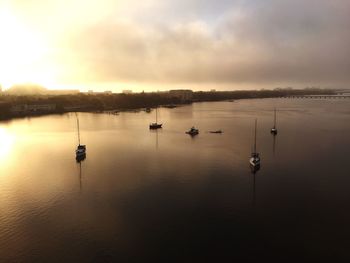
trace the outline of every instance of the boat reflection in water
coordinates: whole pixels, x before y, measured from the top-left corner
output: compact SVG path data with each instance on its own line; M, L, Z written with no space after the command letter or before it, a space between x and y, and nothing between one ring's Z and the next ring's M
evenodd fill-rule
M82 165L81 161L78 162L77 160L77 162L79 166L79 186L80 192L82 189Z
M260 167L260 163L258 164L254 165L256 166L250 165L251 172L252 174L256 174L260 169L261 165Z
M251 171L253 178L253 191L252 196L253 194L252 199L252 205L255 206L256 202L256 174L259 169L260 169L260 164L259 166L253 167L251 167Z
M158 132L160 130L156 129L152 129L154 130L151 130L151 132L157 134L155 135L156 137L155 142L156 150L157 150L159 145Z
M76 158L76 162L79 163L85 160L86 158L86 153L85 152L83 153L78 155L77 153Z

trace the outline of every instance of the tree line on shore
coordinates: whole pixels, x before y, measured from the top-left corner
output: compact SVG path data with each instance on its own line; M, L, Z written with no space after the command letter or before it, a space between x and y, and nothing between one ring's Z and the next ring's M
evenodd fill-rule
M333 90L319 89L276 89L272 90L251 90L229 91L215 91L207 92L203 91L193 92L191 98L182 98L178 96L169 96L169 93L160 93L156 92L152 93L113 94L94 93L94 94L83 93L68 95L4 95L0 96L0 119L5 119L15 117L18 115L31 115L53 113L62 113L72 111L92 111L115 110L120 110L157 107L163 105L176 105L195 102L208 101L215 101L260 98L271 98L302 95L314 95L335 94ZM14 112L13 108L17 106L26 105L45 105L55 105L55 109L48 112L39 111L35 112Z

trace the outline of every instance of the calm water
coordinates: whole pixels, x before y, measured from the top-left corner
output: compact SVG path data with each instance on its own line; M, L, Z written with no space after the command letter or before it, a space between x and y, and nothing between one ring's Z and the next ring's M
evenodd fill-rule
M154 120L155 113L122 113L118 116L101 114L79 113L82 142L87 144L87 159L79 164L74 160L77 141L75 114L57 115L15 120L0 123L0 262L231 262L238 260L245 262L267 260L282 262L296 262L318 259L333 262L350 260L350 172L350 100L298 100L266 99L228 102L200 103L173 109L159 108L159 119L164 123L162 131L149 131L148 124ZM254 176L250 171L248 162L253 141L254 117L258 117L258 149L262 158L262 167ZM269 131L273 124L273 107L277 107L278 135L274 138ZM194 139L184 133L193 125L200 129L200 134ZM210 134L205 131L222 129L224 134Z

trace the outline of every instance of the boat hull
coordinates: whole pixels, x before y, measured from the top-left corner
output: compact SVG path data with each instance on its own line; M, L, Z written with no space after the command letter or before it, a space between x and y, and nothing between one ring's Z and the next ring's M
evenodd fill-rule
M251 157L249 161L251 166L254 167L260 167L260 158L257 158Z
M194 128L194 127L192 128L188 131L184 133L191 135L192 136L198 135L199 134L199 130Z
M81 153L78 155L77 153L76 157L76 161L78 162L82 161L86 159L86 153Z
M149 127L149 129L158 129L162 128L162 124L152 123L154 124L150 124Z
M220 130L216 130L218 131L210 131L210 133L216 134L220 134L224 132Z
M277 129L276 128L272 128L271 130L271 134L276 135L277 133Z
M76 150L76 158L81 158L81 157L85 158L86 156L86 145L78 145L77 149Z
M197 135L200 133L198 132L186 132L186 134L193 136Z
M86 151L76 151L76 156L81 156L86 155Z

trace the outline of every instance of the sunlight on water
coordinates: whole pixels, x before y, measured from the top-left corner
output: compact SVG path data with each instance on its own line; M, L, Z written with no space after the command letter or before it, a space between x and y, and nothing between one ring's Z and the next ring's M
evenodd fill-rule
M0 163L6 161L10 154L15 141L15 135L9 133L7 129L0 127Z
M263 99L229 102L196 103L172 109L158 108L158 118L163 124L163 130L149 131L149 123L154 122L155 112L122 112L118 115L79 113L81 142L87 145L87 158L80 163L76 163L77 127L75 114L53 115L20 119L0 123L0 262L52 262L51 258L57 258L57 262L121 262L148 262L159 256L166 263L170 254L181 258L176 262L189 262L186 258L207 258L207 251L214 251L229 259L234 254L244 258L253 250L273 256L289 255L291 248L298 255L306 246L310 255L317 256L328 251L346 258L347 247L339 249L350 234L350 228L346 222L350 222L350 213L344 208L350 205L348 190L350 181L347 165L350 141L350 105L348 100L306 100ZM249 162L254 136L254 119L258 117L257 148L262 160L261 169L254 175L250 172ZM273 107L277 108L278 135L274 138L270 132L273 122ZM192 125L200 129L200 134L192 138L185 133ZM187 256L174 252L172 248L188 252ZM222 129L223 134L212 134L207 131ZM327 240L340 240L330 244ZM301 238L305 244L299 247ZM206 262L200 259L192 262Z

